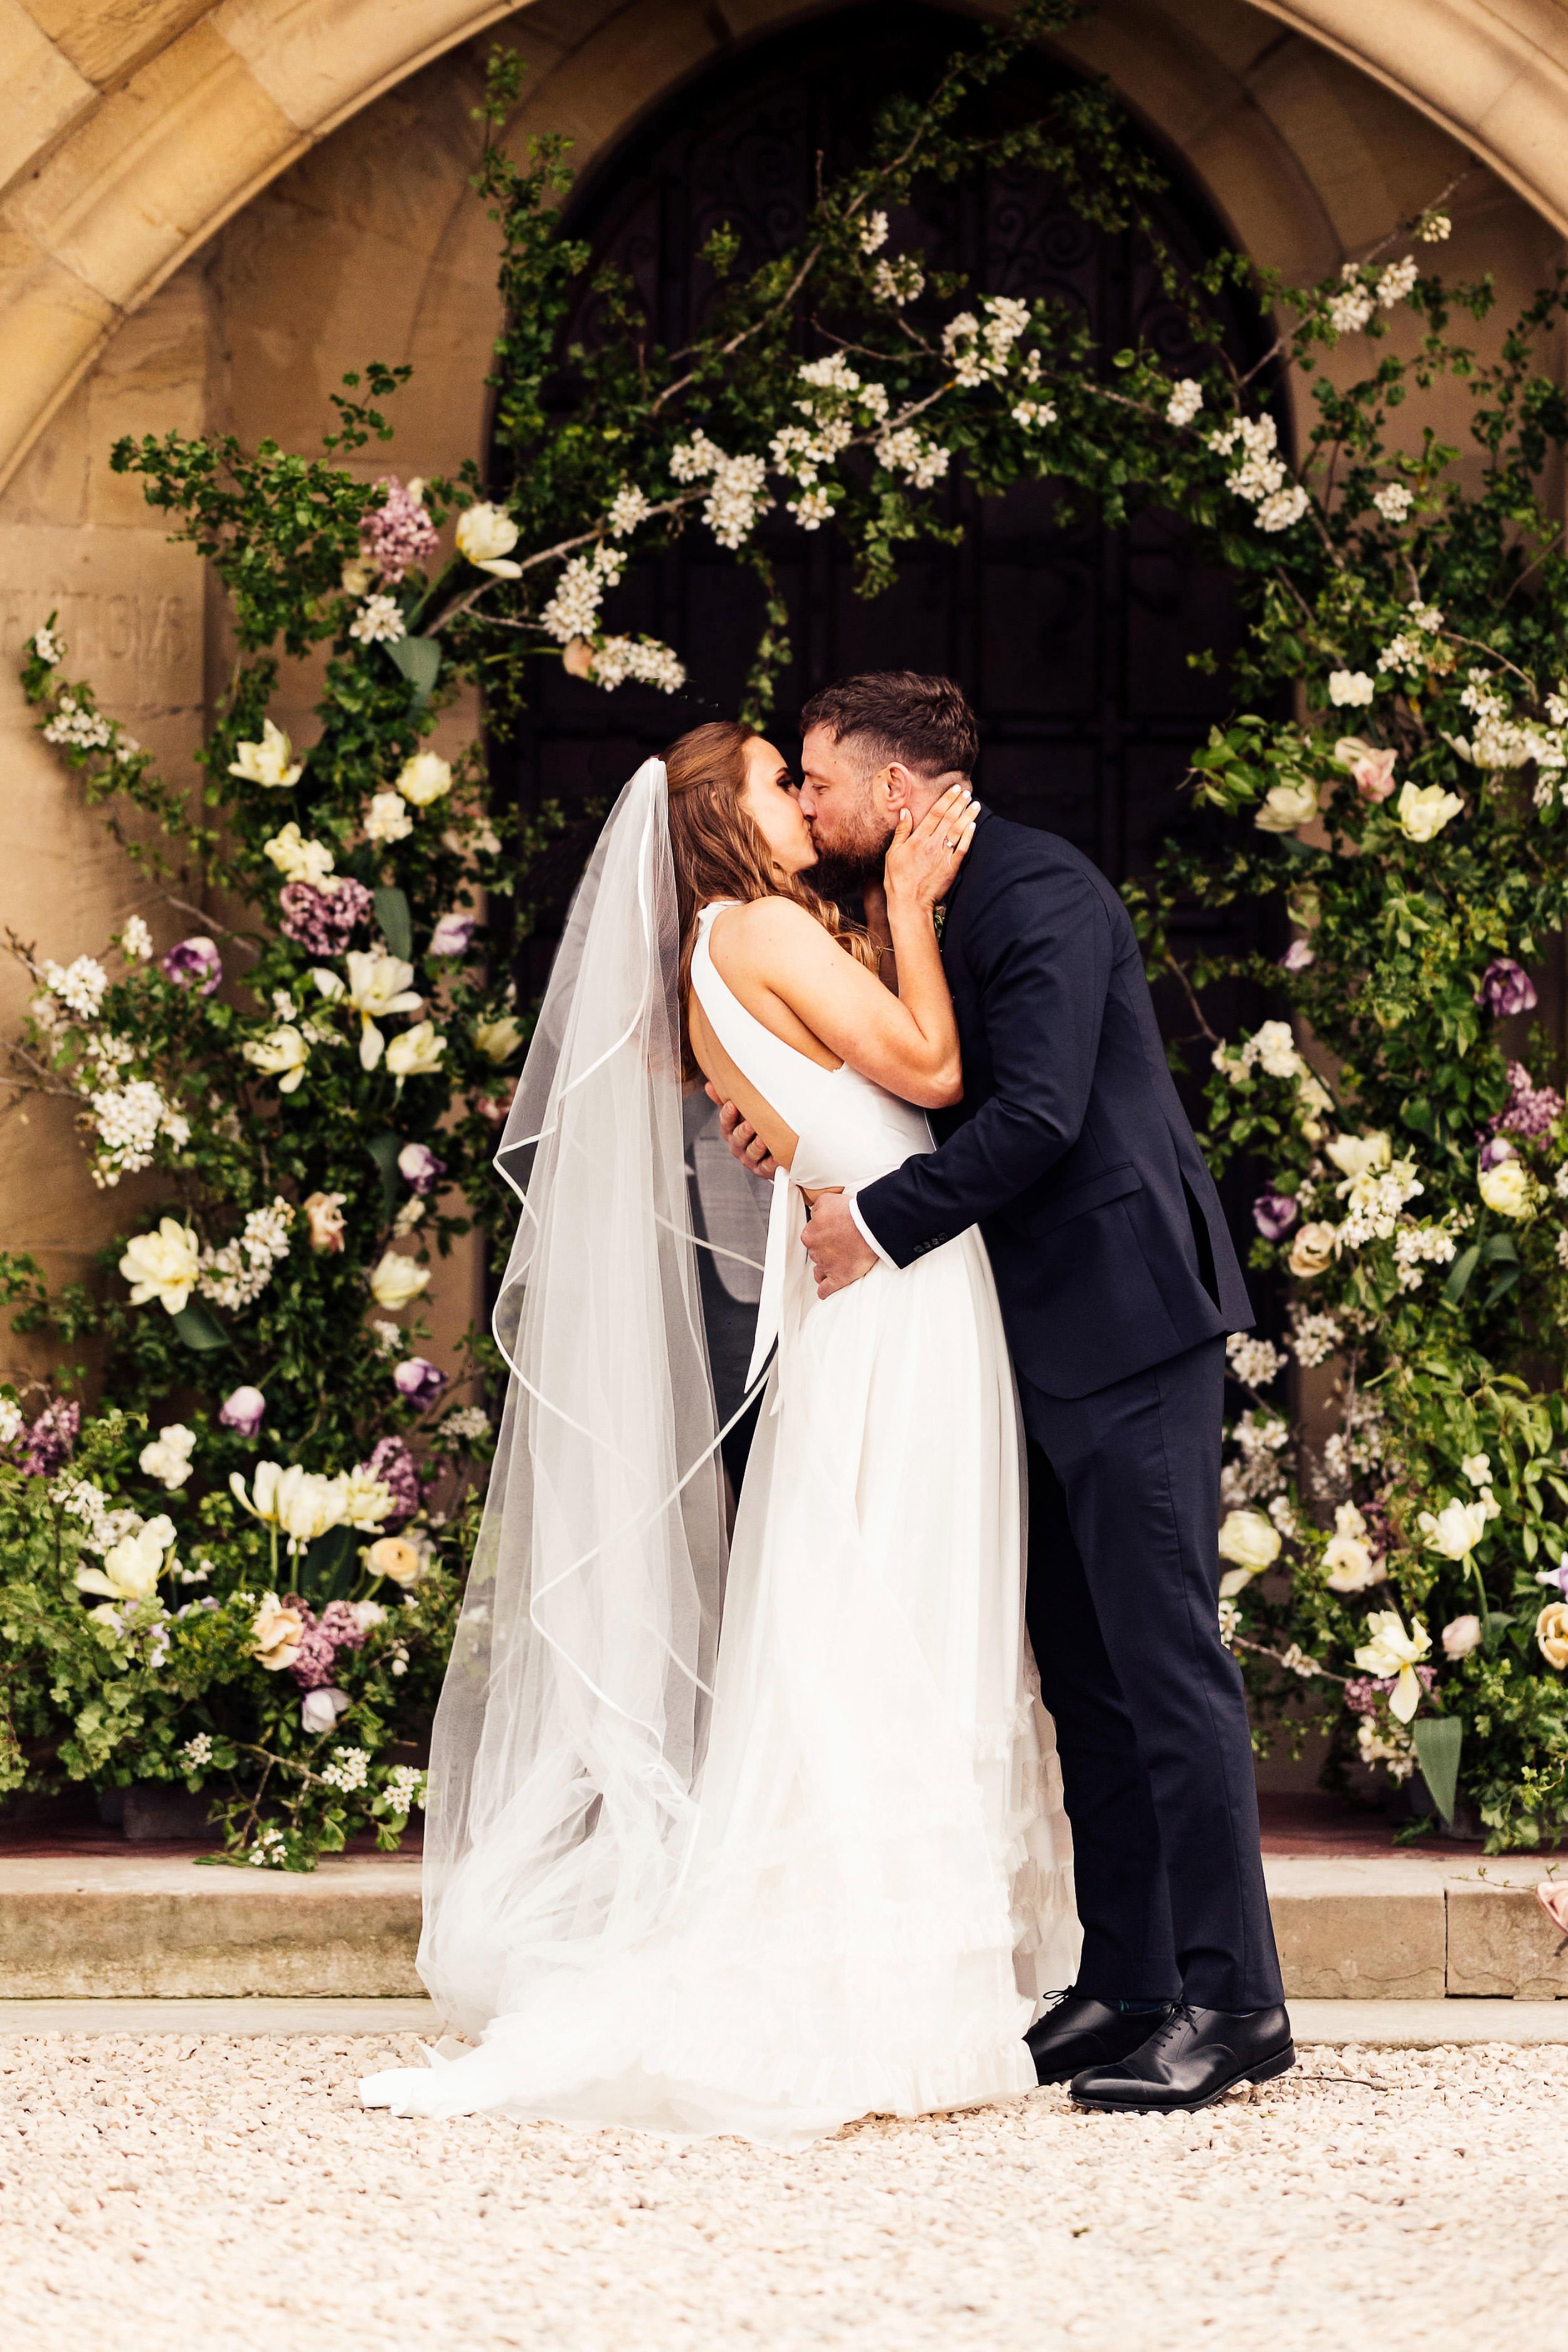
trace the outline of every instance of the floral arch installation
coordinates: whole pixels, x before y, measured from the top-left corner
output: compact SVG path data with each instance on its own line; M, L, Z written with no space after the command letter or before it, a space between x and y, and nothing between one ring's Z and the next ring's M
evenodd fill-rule
M1176 792L1194 746L1231 707L1226 660L1239 634L1236 603L1225 572L1199 565L1176 518L1145 511L1126 530L1107 530L1089 511L1064 520L1054 485L1026 482L994 499L954 480L945 520L963 527L959 544L918 543L904 555L895 586L871 601L855 595L848 551L830 528L807 536L776 516L761 533L789 608L794 656L772 718L788 750L800 704L818 684L855 669L904 667L950 673L965 686L982 719L982 790L1001 812L1068 836L1116 880L1145 872L1184 814ZM674 347L701 322L714 283L700 252L726 222L740 236L742 271L778 253L804 232L818 164L854 155L877 107L898 82L916 93L931 85L963 26L939 8L871 5L758 42L683 86L577 192L569 226L633 279L658 340ZM610 698L540 663L526 721L505 754L525 806L605 795L685 726L737 709L762 617L757 581L694 529L666 556L631 571L614 605L615 625L653 632L679 648L691 685L679 702L629 686ZM1180 373L1192 348L1186 319L1163 293L1134 236L1092 229L1038 173L997 171L928 195L918 216L894 221L895 245L923 244L934 268L964 271L973 291L1065 298L1085 311L1105 354L1141 341ZM1219 223L1175 162L1163 157L1172 183L1158 224L1173 250L1195 266L1226 243ZM990 123L1024 113L1064 72L1041 56L985 95ZM1234 304L1226 338L1244 369L1267 347L1262 320ZM595 302L587 295L563 340L593 340ZM830 348L802 318L802 352ZM1194 671L1187 656L1213 650L1215 674Z

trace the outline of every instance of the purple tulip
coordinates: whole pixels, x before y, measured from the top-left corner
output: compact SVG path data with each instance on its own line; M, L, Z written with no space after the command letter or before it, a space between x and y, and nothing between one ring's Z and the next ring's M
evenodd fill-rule
M247 1440L258 1435L265 1415L266 1401L261 1391L253 1386L240 1386L223 1402L218 1413L219 1423Z
M435 1190L439 1178L445 1172L446 1163L426 1144L413 1140L403 1147L398 1156L398 1169L405 1181L416 1194L426 1195Z
M1517 1156L1513 1145L1499 1135L1483 1144L1479 1155L1479 1169L1486 1171Z
M1513 959L1500 956L1489 964L1475 992L1475 1002L1500 1019L1532 1011L1538 1003L1538 993L1527 971Z
M1292 973L1303 971L1312 966L1315 961L1315 954L1307 940L1300 938L1293 940L1279 961L1281 970Z
M1275 1242L1280 1241L1295 1223L1299 1213L1299 1204L1293 1197L1268 1191L1258 1196L1251 1207L1256 1226L1267 1241Z
M176 943L160 961L160 970L172 981L184 987L195 986L202 996L209 995L216 990L223 976L220 954L215 942L205 935L195 935Z
M394 1370L395 1383L401 1395L422 1411L434 1402L447 1384L447 1375L426 1359L413 1357L398 1363Z
M478 918L458 912L441 915L435 927L428 951L433 956L460 956L466 952L478 925Z

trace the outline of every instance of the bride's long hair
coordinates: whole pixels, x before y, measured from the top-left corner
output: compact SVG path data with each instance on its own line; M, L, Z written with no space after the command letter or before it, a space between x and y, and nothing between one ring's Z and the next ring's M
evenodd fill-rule
M690 962L700 912L716 900L751 901L770 896L787 898L808 911L847 951L875 971L877 953L864 929L847 921L834 903L816 891L804 876L782 873L762 832L744 805L745 747L758 732L735 721L712 721L698 726L676 740L663 755L668 782L669 838L675 871L679 927L679 989L683 1059L688 1078L701 1076L691 1051L687 1014Z

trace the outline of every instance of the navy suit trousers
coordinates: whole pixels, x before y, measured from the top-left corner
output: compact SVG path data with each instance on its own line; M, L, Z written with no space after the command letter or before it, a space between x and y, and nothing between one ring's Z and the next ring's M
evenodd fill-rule
M1029 1465L1028 1623L1046 1704L1056 1724L1085 1941L1077 1984L1082 1991L1112 2000L1182 1997L1197 2005L1239 2013L1277 2004L1283 1993L1262 1874L1252 1753L1241 1674L1217 1634L1217 1507L1225 1342L1217 1338L1082 1398L1053 1398L1020 1381Z

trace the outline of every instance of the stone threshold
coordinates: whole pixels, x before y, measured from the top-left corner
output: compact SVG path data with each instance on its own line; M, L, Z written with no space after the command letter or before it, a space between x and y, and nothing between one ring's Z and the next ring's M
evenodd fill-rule
M420 1918L417 1856L331 1856L310 1874L215 1865L145 1849L89 1856L0 1856L0 2001L407 2001L423 1996L414 1964ZM1265 1867L1289 1997L1299 2002L1552 2001L1568 1996L1568 1949L1536 1900L1534 1887L1553 1865L1525 1858L1470 1859L1415 1853L1362 1857L1270 1856Z
M442 2031L437 2012L426 1999L0 2000L0 2043L27 2036L311 2036L331 2041L415 2033L435 2043ZM1428 2048L1481 2044L1542 2046L1568 2044L1568 2001L1456 2000L1294 2000L1289 2012L1297 2047Z

